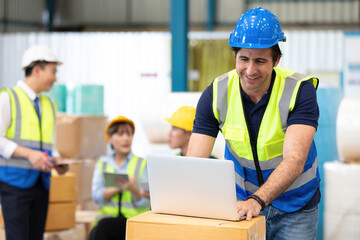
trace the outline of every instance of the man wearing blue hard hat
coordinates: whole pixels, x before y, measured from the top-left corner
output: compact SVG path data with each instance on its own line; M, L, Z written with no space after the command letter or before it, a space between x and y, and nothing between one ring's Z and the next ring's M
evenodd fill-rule
M316 97L317 78L307 76L288 69L277 67L282 54L278 42L286 39L276 16L268 10L258 7L243 14L229 38L229 44L235 56L236 68L216 78L203 93L198 103L193 131L190 141L187 156L209 157L219 130L223 133L226 141L225 158L234 162L236 177L237 205L239 216L245 216L248 221L254 216L263 214L266 218L267 239L315 239L318 217L318 205L321 196L319 185L320 180L316 150L313 138L317 128L319 113Z

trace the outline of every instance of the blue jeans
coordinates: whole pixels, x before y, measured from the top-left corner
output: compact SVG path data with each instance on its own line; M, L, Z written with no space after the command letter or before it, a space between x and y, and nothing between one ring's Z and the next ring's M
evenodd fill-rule
M311 240L315 239L317 226L318 222L319 214L318 206L308 210L303 210L297 211L293 213L287 213L279 210L270 205L260 212L260 216L261 215L265 216L266 220L266 239L269 240Z

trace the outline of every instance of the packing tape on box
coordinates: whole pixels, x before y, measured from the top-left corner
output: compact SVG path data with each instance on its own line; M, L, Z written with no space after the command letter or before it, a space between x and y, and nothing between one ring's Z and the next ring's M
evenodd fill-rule
M325 195L324 228L324 239L353 239L360 235L360 230L359 226L360 218L360 190L358 192L360 171L360 164L348 164L340 161L324 162L325 183L325 187L324 191Z
M344 98L341 102L339 108L337 118L336 130L336 134L337 146L340 159L344 161L360 161L360 98Z

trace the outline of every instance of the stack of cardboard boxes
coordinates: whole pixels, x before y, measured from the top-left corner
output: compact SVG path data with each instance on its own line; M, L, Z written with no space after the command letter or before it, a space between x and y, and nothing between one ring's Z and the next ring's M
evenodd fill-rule
M71 173L67 173L63 175L59 176L56 171L52 171L51 184L49 195L49 202L47 218L45 229L45 231L61 230L64 229L73 228L75 225L75 176Z
M63 160L75 160L76 163L69 165L69 172L73 173L76 177L75 190L76 194L75 201L77 205L77 209L86 209L91 205L91 186L93 173L96 162L100 156L106 154L106 142L104 136L104 130L107 123L107 117L103 116L70 115L58 115L56 122L56 146Z
M68 173L74 176L74 181L71 183L74 190L73 202L73 214L74 218L73 222L72 231L76 231L75 223L85 224L85 234L84 238L85 240L91 229L92 223L91 219L94 219L94 213L100 208L92 201L91 194L92 178L96 162L100 156L106 154L107 147L104 135L104 130L107 123L107 117L98 115L74 115L58 114L56 121L56 147L61 157L61 161L69 161L74 163L69 165L69 169ZM56 181L63 176L53 176L51 188L55 191L62 187L57 186ZM82 219L85 219L83 217L79 220L75 216L80 215L74 212L77 211L82 211L81 215L88 214L89 223L85 223ZM50 207L48 211L52 210ZM62 225L58 223L59 227Z

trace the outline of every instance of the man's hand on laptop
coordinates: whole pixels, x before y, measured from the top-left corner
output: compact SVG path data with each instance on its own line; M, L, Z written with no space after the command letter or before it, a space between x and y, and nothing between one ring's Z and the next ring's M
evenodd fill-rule
M237 211L239 215L239 217L244 216L246 216L246 220L250 221L252 218L253 217L258 216L262 207L255 199L249 199L245 201L238 201L237 204Z

